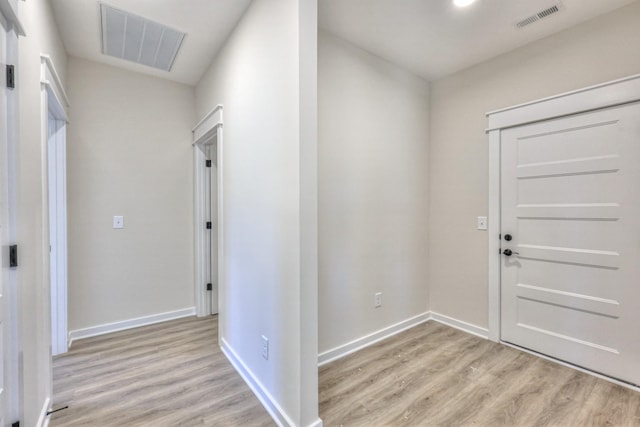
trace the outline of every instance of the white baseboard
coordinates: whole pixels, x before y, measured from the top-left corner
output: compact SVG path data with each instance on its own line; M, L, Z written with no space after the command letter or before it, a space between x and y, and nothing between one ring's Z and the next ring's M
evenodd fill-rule
M486 339L488 338L488 329L478 326L434 312L429 311L405 320L362 337L330 350L320 353L318 357L318 365L321 366L339 359L362 349L427 321L434 321L463 331L477 336Z
M69 332L69 348L73 342L75 340L92 337L133 328L191 316L195 316L195 307L188 308L167 312L116 322L75 330Z
M319 354L318 359L319 366L327 364L378 342L413 327L430 320L430 312L426 312L421 314L397 323L342 345Z
M452 327L477 336L488 340L488 329L475 325L453 318L434 312L430 312L430 319L439 323Z
M280 427L292 427L296 425L262 384L251 371L223 337L220 338L222 351L230 362L246 383L251 389L267 411L278 425ZM315 422L313 426L318 425Z
M50 407L51 399L50 397L47 397L41 410L36 426L39 427L47 427L49 424L49 418L47 415L47 411L48 413Z
M318 419L307 426L308 427L323 427L323 422L319 417Z

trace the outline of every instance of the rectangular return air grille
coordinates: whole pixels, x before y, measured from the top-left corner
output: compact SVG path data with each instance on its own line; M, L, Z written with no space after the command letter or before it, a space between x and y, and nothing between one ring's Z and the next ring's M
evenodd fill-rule
M554 14L559 12L561 8L561 4L559 2L558 4L541 11L524 19L520 21L515 24L517 28L522 28L540 20L548 17Z
M102 32L103 54L164 70L170 71L183 40L185 33L176 30L144 18L112 7L101 3Z

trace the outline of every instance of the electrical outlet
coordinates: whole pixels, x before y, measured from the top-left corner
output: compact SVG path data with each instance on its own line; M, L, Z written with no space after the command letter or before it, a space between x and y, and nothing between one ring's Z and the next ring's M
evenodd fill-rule
M269 354L269 343L268 338L263 335L262 336L262 357L266 360L268 360Z
M381 307L382 303L382 292L376 292L374 298L374 303L376 308Z
M477 229L480 230L487 230L488 222L487 217L485 216L481 216L477 217Z

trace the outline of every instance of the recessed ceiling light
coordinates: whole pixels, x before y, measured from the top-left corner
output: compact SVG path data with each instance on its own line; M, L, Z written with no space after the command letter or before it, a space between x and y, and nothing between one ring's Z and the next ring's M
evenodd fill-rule
M459 7L465 7L470 5L476 1L474 0L453 0L454 4Z

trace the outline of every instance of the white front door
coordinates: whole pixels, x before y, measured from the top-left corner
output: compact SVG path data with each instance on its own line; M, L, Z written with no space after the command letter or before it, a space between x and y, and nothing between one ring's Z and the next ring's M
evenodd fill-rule
M501 340L509 342L633 384L640 384L640 214L640 104L636 103L517 127L502 131L501 148L501 235L502 239L501 296Z
M8 190L8 141L7 92L5 67L7 63L6 58L7 35L6 26L2 14L0 14L0 251L2 255L0 277L0 363L2 367L0 371L0 426L5 426L8 421L7 393L5 379L9 374L8 369L9 359L8 354L11 334L6 322L8 318L8 298L6 297L9 269L7 251L9 241L8 218L8 201L9 197Z

